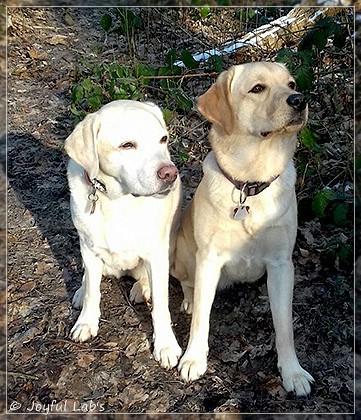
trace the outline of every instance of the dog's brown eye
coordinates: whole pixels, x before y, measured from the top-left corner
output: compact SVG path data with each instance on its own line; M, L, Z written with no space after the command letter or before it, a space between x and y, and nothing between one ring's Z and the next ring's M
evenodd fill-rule
M296 86L295 82L291 81L292 82L289 82L288 86L293 90L297 89L296 88Z
M136 144L131 142L126 142L120 145L120 149L124 149L127 150L136 148Z
M262 92L265 88L266 87L260 84L258 84L254 86L250 91L250 92L254 93L258 93Z
M167 136L163 136L160 141L161 144L163 144L167 143L168 139L168 137Z

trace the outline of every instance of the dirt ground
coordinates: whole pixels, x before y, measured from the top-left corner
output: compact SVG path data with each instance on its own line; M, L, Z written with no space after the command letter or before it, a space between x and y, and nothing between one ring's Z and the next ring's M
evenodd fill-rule
M66 171L67 159L62 150L63 142L74 126L69 111L75 64L84 57L101 62L107 59L106 51L99 52L99 44L105 40L98 21L105 10L97 8L16 9L9 10L10 21L8 44L8 326L8 392L7 411L17 413L35 413L49 410L60 415L67 412L118 413L350 413L354 411L354 384L353 283L352 262L345 267L323 264L318 239L335 234L323 230L315 219L300 225L298 246L295 251L296 281L294 299L294 325L297 353L302 364L316 379L310 397L299 399L283 390L276 364L273 328L264 278L253 285L239 285L216 296L211 316L209 366L204 377L192 384L183 384L176 369L164 371L152 357L152 331L150 311L145 305L132 306L128 299L132 279L104 279L102 283L101 321L98 337L87 343L73 343L68 335L79 313L71 307L71 298L80 284L82 275L78 238L70 218ZM184 350L187 343L190 319L179 311L182 298L180 285L172 278L170 284L170 307L175 333ZM155 13L149 33L176 31L176 37L192 40L192 30L177 30L182 24ZM181 166L187 197L191 194L200 176L200 161ZM195 140L189 136L192 128L206 134L207 126L193 109L187 116L189 123L181 128L185 143ZM142 53L148 60L160 57L155 44L149 44ZM208 79L193 87L193 99L211 83ZM1 154L1 163L4 171L5 159ZM301 249L308 248L306 258ZM159 44L165 46L167 37Z

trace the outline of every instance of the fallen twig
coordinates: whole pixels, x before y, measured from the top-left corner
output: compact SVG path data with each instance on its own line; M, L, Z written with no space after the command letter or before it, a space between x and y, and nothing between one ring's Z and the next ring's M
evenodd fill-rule
M15 377L19 377L25 379L33 379L38 380L39 378L39 377L32 375L19 372L14 372L10 371L6 372L7 371L0 370L0 375L7 375L5 374Z
M186 78L207 77L216 77L220 74L217 72L209 72L207 73L197 73L193 74L189 73L190 74L176 75L164 75L144 76L140 76L137 78L135 78L135 80L148 79L179 79Z

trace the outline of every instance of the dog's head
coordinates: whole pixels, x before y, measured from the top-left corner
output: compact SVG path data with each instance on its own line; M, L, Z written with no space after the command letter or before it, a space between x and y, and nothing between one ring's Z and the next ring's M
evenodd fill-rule
M296 83L284 65L279 63L259 62L243 64L231 67L228 71L222 72L216 81L206 93L201 96L198 101L198 110L219 130L228 135L236 133L268 138L274 134L288 132L293 133L299 130L307 121L308 109L304 96L296 90Z
M139 196L165 195L171 190L178 175L177 169L170 159L168 148L169 135L161 111L158 106L148 102L144 103L125 100L117 100L109 103L96 112L88 115L75 128L71 135L66 139L65 150L71 158L84 168L91 180L105 175L113 178L120 184L123 192Z

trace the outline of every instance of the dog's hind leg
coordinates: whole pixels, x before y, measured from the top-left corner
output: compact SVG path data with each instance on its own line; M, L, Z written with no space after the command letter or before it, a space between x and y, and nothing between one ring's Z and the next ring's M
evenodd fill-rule
M189 244L183 234L178 235L175 263L171 270L171 275L179 281L181 285L184 297L180 310L188 314L192 314L193 310L194 286L195 271L196 269L195 256L196 250L193 242L190 243L193 245L191 249Z
M82 283L81 287L78 288L75 293L72 300L72 306L77 309L81 309L83 305L84 296L85 290L85 272L82 279ZM84 266L83 269L85 269Z
M192 281L181 281L181 285L184 297L183 301L181 305L181 311L182 311L190 315L192 314L193 310L194 287L194 282Z
M130 292L130 298L131 302L136 303L149 302L151 299L151 293L150 284L147 272L142 261L141 261L135 269L131 270L131 275L136 281L133 286Z

